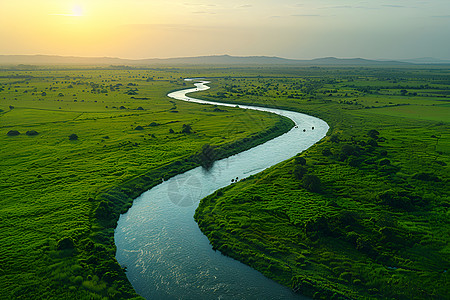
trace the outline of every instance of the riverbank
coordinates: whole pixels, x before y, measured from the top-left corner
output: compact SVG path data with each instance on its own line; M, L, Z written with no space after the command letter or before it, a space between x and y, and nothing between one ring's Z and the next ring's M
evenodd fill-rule
M145 191L149 190L163 181L169 179L174 176L185 172L203 164L202 157L202 150L198 153L153 170L149 171L130 180L114 188L98 194L92 201L99 203L95 211L95 217L98 222L91 233L94 243L102 245L104 247L101 252L97 252L90 263L96 270L114 270L118 271L120 267L116 260L111 254L116 252L116 247L114 241L114 229L121 214L126 213L131 206L134 200ZM272 127L268 128L261 132L256 133L242 139L220 145L211 145L213 153L213 160L219 160L252 148L289 131L295 125L292 121L285 117L280 117ZM125 281L125 274L121 272L110 279L112 283L119 277ZM88 255L89 251L85 253Z
M286 133L263 144L225 159L219 160L207 171L199 167L165 181L141 195L126 214L122 215L115 231L115 240L117 248L116 257L121 266L128 266L127 275L138 293L146 298L154 299L178 298L180 294L189 299L208 299L213 298L234 299L263 298L302 299L299 295L267 278L260 273L238 262L212 250L206 237L202 234L194 220L195 210L200 200L219 188L232 184L291 157L325 137L329 127L324 121L304 114L280 110L246 106L239 106L245 112L260 110L288 117L297 125ZM168 95L174 98L191 102L204 103L204 101L185 96L185 90ZM196 83L197 89L192 90L206 89L205 82ZM219 106L236 107L232 104L215 102Z
M444 120L411 119L410 115L401 118L378 114L379 110L368 109L360 104L371 100L374 105L383 105L383 96L364 98L350 103L347 96L355 91L348 88L347 80L335 75L327 81L342 82L326 84L320 79L303 78L293 79L284 85L301 86L307 83L314 88L314 93L307 95L298 94L278 96L278 81L258 78L242 80L224 79L207 92L203 92L197 97L214 101L227 101L236 93L235 103L290 108L295 110L319 115L330 124L332 130L327 138L300 155L237 184L224 188L203 199L195 215L196 221L215 249L251 266L269 277L303 294L319 299L342 298L448 299L447 272L450 262L447 246L450 228L445 208L449 206L448 181L449 143L440 144L448 134L449 123ZM392 108L406 100L400 97L389 96ZM435 99L420 99L422 106ZM246 91L260 95L242 96ZM351 78L352 85L360 83Z
M112 209L126 209L129 198L122 200L122 195L134 195L132 191L123 191L114 187L142 188L172 174L172 165L177 172L199 164L191 158L207 143L221 147L220 155L228 155L234 150L225 146L236 142L234 149L269 137L256 135L265 129L275 127L280 117L256 112L245 112L232 108L222 111L214 111L214 107L174 101L166 97L167 92L177 86L183 88L183 80L173 82L170 71L52 70L50 79L49 72L36 70L21 78L19 72L2 73L2 86L13 80L16 89L2 89L0 103L2 130L0 137L1 169L1 200L0 219L2 226L0 237L0 299L33 299L38 298L69 299L138 298L114 257L116 249L112 239L115 223L105 219L105 214L117 216ZM250 124L244 127L225 130L231 124ZM16 136L6 135L11 129L21 133ZM183 133L184 125L190 125L191 133ZM282 123L286 128L277 130L289 130L292 124ZM27 131L36 131L36 135L26 135ZM74 133L78 138L68 139ZM251 123L256 119L261 121L257 124ZM274 130L266 135L277 134Z

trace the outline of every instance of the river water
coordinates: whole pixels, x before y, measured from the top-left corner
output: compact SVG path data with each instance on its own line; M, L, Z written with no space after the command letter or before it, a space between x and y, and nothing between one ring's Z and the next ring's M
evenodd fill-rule
M294 293L289 289L267 278L257 271L212 249L207 237L203 235L193 217L200 200L215 191L230 184L232 177L242 179L292 157L308 148L325 136L329 127L323 120L300 113L276 109L239 105L243 109L251 109L271 112L288 117L294 121L296 126L288 132L263 144L225 159L216 162L208 172L199 167L165 181L135 199L132 208L120 217L115 233L115 242L117 247L116 258L122 267L127 266L127 276L137 293L147 299L308 299ZM207 81L196 82L194 88L172 92L168 96L174 99L199 103L232 106L237 105L199 100L185 94L208 89Z

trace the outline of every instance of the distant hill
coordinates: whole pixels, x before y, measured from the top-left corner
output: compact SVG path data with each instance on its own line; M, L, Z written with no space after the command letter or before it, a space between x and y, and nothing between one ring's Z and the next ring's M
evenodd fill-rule
M128 60L118 58L100 57L85 57L63 56L41 55L0 55L0 65L17 65L21 64L26 65L98 65L125 64Z
M417 64L450 64L450 60L446 60L438 59L430 57L424 57L420 58L408 59L403 59L399 61L405 62Z
M396 61L384 60L372 60L360 58L337 58L333 57L319 58L308 60L301 60L264 56L241 56L219 55L191 57L186 57L162 59L140 59L136 60L107 57L85 57L63 56L39 55L0 55L0 65L86 65L111 66L149 66L198 65L280 65L300 66L302 65L315 66L335 65L360 66L372 66L379 65L398 66L414 64L450 64L450 61L440 60L429 58L421 58L417 59Z

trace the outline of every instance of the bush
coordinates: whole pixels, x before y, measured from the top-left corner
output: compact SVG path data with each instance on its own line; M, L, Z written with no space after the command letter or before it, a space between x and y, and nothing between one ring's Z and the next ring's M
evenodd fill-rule
M79 137L75 134L71 134L70 136L69 134L69 140L77 140L78 138Z
M355 147L351 145L347 144L346 144L342 146L340 151L342 151L340 152L346 156L349 156L354 154L355 152Z
M377 200L382 204L387 205L391 207L399 209L410 210L413 206L412 200L405 195L407 194L403 193L404 192L399 193L391 189L381 192L377 195Z
M316 175L311 174L303 176L303 187L309 191L315 192L319 192L321 189L321 183L320 179Z
M70 250L74 249L74 244L73 240L69 237L65 237L61 239L60 239L57 244L57 250Z
M373 147L378 147L378 142L377 144L376 140L372 139L368 141L367 144Z
M191 125L187 124L183 124L183 128L181 132L184 133L188 134L192 133L192 129Z
M338 143L340 140L339 135L337 134L333 134L332 136L331 134L330 141L334 143Z
M329 149L324 149L322 152L323 155L326 156L331 156L332 154L331 150Z
M303 178L303 177L307 172L307 168L301 165L296 165L293 172L294 176L299 180Z
M211 168L214 162L217 158L217 156L214 149L215 148L208 144L205 144L202 148L202 149L198 157L202 166L207 169Z
M306 165L306 159L303 157L296 156L295 159L295 163L304 166L302 165Z
M432 173L421 172L419 173L414 174L412 178L415 179L425 181L429 181L440 182L441 180L439 177Z
M145 129L141 126L137 126L137 128L136 126L134 130L143 130Z
M27 130L26 135L31 136L39 135L38 134L38 132L34 130L30 130L32 131L28 131Z
M373 139L377 139L380 133L376 130L373 129L368 131L368 136L372 138Z
M9 136L16 136L20 135L20 132L16 130L11 130L6 134Z
M380 160L379 164L380 166L389 165L391 164L390 160L386 159L381 159L383 160Z

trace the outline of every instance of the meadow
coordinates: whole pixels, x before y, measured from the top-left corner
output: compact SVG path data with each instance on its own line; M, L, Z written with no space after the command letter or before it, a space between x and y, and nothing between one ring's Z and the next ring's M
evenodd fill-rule
M292 124L289 120L266 113L240 110L235 108L219 109L213 106L174 101L166 96L169 91L189 87L182 79L197 74L196 69L190 73L174 69L80 68L36 68L23 66L15 68L4 68L0 73L0 299L109 299L138 297L115 258L114 231L119 215L130 207L133 199L162 180L204 163L201 152L205 145L214 150L214 160L242 151L291 129Z
M200 227L210 240L212 247L255 268L267 276L301 293L319 299L450 299L448 271L450 264L450 225L449 220L450 192L448 188L450 155L450 70L435 68L353 68L312 67L308 68L262 68L255 77L250 70L241 70L241 76L217 78L211 89L197 94L199 98L283 108L306 113L323 118L331 127L327 137L306 151L261 173L222 189L202 200L194 216Z

